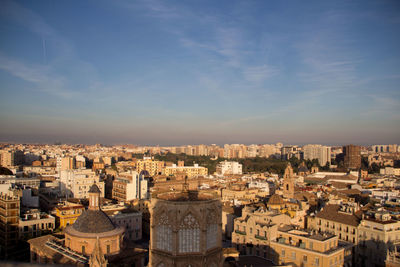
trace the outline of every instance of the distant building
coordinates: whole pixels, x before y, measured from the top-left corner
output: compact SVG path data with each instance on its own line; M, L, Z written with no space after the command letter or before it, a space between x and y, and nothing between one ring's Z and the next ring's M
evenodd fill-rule
M136 170L139 174L140 173L144 170L148 172L150 176L154 176L160 174L162 174L165 163L162 161L155 160L151 157L143 157L143 159L137 160L136 165Z
M242 174L242 164L232 161L228 161L224 160L226 161L219 162L216 168L216 172L219 174L225 175L228 174Z
M361 150L360 146L352 145L347 145L343 147L344 161L344 166L346 169L355 170L361 168Z
M88 198L88 193L89 189L93 183L96 183L99 188L100 188L102 197L104 197L104 182L100 182L100 178L96 173L89 169L82 169L78 170L62 170L60 176L60 190L62 195L67 195L68 197L81 198Z
M385 168L381 168L380 170L380 174L385 175L391 175L400 176L400 168L386 167Z
M14 150L16 151L1 151L0 156L0 165L4 167L12 167L17 166L23 164L24 160L24 154L23 152L19 150Z
M199 164L194 164L194 166L178 166L175 164L172 165L174 166L166 167L165 168L165 175L170 176L178 174L183 174L187 176L189 178L200 176L204 176L208 174L208 169L204 167L197 165Z
M76 161L74 157L65 157L61 159L61 170L67 170L76 169Z
M303 146L303 156L305 160L309 160L318 159L318 161L321 166L325 166L327 163L331 164L331 148L327 146L318 145L314 145L310 144L311 145L307 145Z
M397 144L393 144L391 145L376 145L372 146L372 151L376 153L394 153L398 152L398 146Z
M121 202L130 201L137 199L146 199L149 197L148 192L148 181L143 175L139 175L135 170L130 177L124 176L126 177L116 177L113 182L112 198L117 200Z

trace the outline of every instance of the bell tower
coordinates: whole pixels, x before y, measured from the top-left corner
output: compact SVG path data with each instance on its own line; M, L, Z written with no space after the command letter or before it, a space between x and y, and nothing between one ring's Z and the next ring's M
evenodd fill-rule
M91 210L100 210L100 196L101 192L97 185L95 184L93 184L90 188L88 192L89 196L89 205L88 209Z
M294 189L295 181L293 173L293 169L290 163L289 162L285 170L283 178L283 197L287 199L294 198L294 194L295 190Z

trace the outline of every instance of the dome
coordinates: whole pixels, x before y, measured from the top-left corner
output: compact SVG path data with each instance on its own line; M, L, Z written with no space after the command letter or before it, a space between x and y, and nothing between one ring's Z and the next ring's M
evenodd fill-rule
M150 176L149 172L146 170L142 170L139 175L145 177Z
M97 185L95 184L93 184L90 188L88 192L91 193L101 193L101 192Z
M268 205L283 205L284 203L283 199L282 198L282 197L277 194L275 194L271 196L268 202Z
M101 233L111 231L116 228L112 221L110 219L103 211L99 210L90 210L90 209L85 211L80 215L72 226L76 230L83 233Z

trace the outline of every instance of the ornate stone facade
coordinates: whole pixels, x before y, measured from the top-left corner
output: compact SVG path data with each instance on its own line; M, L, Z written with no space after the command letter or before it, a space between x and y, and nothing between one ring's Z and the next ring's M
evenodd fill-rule
M150 227L151 225L150 244L150 261L149 266L159 267L164 266L194 266L215 266L213 267L222 266L223 261L221 237L222 225L222 207L220 201L209 194L193 191L187 192L171 193L163 193L152 199L150 212L151 216Z

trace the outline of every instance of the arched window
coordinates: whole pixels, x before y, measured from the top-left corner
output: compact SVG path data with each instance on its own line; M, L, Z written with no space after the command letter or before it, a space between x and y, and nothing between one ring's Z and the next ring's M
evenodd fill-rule
M179 239L179 252L181 253L192 252L199 252L200 250L200 231L199 224L196 219L193 215L189 213L182 221L179 227L179 233L178 231Z
M214 247L217 245L218 227L217 220L216 222L217 216L214 212L210 211L207 216L207 234L206 245L206 249L209 249Z
M168 217L164 212L160 217L160 218L156 226L156 248L162 250L168 251L172 251L172 231L171 227L169 223Z
M286 184L286 190L289 190L289 184Z

